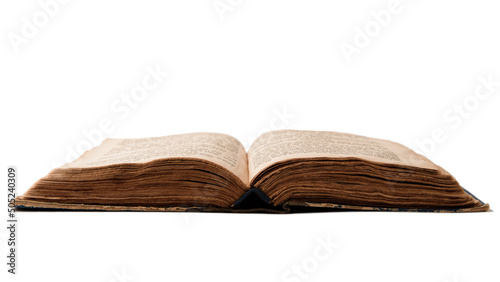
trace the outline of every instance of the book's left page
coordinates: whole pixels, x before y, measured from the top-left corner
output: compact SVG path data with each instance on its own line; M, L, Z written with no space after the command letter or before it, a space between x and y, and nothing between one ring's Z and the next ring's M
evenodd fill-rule
M162 137L131 139L107 139L99 146L87 152L76 160L52 171L36 183L23 195L17 198L17 205L21 207L112 209L125 209L129 210L146 208L219 207L228 208L244 193L249 189L247 155L243 146L238 140L228 135L215 133L192 133Z

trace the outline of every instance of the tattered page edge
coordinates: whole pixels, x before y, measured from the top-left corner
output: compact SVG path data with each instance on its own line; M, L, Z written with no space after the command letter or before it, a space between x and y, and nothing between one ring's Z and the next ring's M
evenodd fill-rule
M478 201L481 205L469 208L449 209L417 209L407 208L385 207L375 207L328 203L319 203L309 202L291 201L284 203L280 209L255 208L245 209L214 207L184 206L162 207L134 206L101 205L81 204L72 204L36 201L20 199L16 199L16 209L50 210L61 211L67 210L80 211L133 211L168 212L215 212L248 213L294 213L294 207L303 207L318 208L336 210L376 211L399 212L415 212L438 213L454 213L477 212L485 212L490 210L490 205L481 201L466 189L462 189L468 194ZM257 188L252 188L253 193L259 192Z
M327 203L297 202L288 202L283 205L282 210L270 209L240 209L230 208L208 207L158 207L136 206L91 205L87 204L67 204L48 202L44 202L25 200L20 200L16 205L16 209L25 210L69 211L118 211L141 212L214 212L237 213L294 213L294 207L319 208L334 210L376 211L399 212L416 212L439 213L453 213L476 212L485 212L490 210L489 204L483 204L477 207L457 209L420 209L398 208L389 208L361 206Z
M320 208L342 210L372 211L402 212L413 212L436 213L455 213L478 212L485 212L490 211L490 205L487 203L485 203L479 199L467 190L462 187L462 188L467 194L471 196L481 204L481 205L469 208L449 209L423 209L387 207L378 207L362 206L341 204L327 203L301 202L296 201L292 201L286 202L283 206L284 209L288 211L293 211L293 207L305 207Z
M19 211L27 210L40 211L105 211L146 212L211 212L234 213L285 213L288 211L282 210L260 208L246 209L241 209L217 207L182 206L164 207L138 206L99 205L85 204L71 204L51 202L46 202L18 199L20 200L16 200L16 209Z

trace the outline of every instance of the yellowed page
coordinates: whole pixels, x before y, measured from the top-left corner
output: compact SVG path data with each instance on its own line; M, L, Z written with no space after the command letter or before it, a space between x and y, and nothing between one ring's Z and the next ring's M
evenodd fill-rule
M282 161L291 159L302 158L328 157L335 158L357 158L380 163L386 163L419 167L440 170L441 169L426 158L416 153L403 145L389 141L350 134L333 132L320 131L279 130L265 133L258 137L249 150L248 154L249 168L249 176L251 180L261 171L273 164Z
M88 167L94 167L125 163L143 163L158 159L173 158L197 158L210 161L223 167L232 172L238 177L248 186L249 180L248 176L247 155L244 146L236 139L228 135L216 133L192 133L162 137L129 139L107 139L99 146L87 152L78 159L63 166L63 168Z

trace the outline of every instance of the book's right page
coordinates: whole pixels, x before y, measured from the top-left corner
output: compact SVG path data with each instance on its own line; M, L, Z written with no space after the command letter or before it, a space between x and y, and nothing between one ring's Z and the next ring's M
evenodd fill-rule
M461 211L472 208L485 207L483 203L462 188L451 174L425 157L400 144L394 142L351 134L323 131L280 130L264 133L253 143L248 153L250 186L261 189L277 206L292 203L308 204L315 203L322 207L357 207L380 209L419 210L440 211L438 210Z
M370 161L412 166L433 169L442 169L423 156L416 153L403 145L386 140L372 138L351 134L334 132L322 131L284 130L278 130L265 133L258 137L251 147L248 153L249 161L249 176L251 180L260 172L269 166L275 163L296 158L305 158L324 157L339 158L356 157L365 159Z

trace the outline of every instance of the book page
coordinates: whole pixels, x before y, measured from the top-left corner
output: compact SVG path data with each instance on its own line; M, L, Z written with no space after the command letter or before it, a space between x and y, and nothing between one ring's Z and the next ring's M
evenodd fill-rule
M63 166L63 168L75 168L104 166L109 165L127 163L143 163L158 159L173 158L196 158L206 160L219 165L230 171L240 178L247 186L249 181L248 176L247 155L244 146L236 139L228 135L216 133L193 133L161 137L130 139L107 139L100 145L87 152L78 159Z
M258 137L251 147L248 153L249 167L249 176L251 180L261 171L273 164L281 161L299 158L329 157L334 158L358 158L374 162L413 166L432 169L440 169L426 158L414 152L408 148L400 144L389 141L343 133L319 131L279 130L265 133Z

